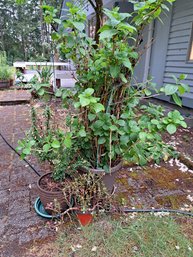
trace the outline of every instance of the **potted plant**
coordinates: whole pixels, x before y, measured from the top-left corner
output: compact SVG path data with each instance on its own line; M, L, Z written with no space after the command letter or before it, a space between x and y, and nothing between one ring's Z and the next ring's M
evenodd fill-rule
M102 176L100 176L90 172L88 172L76 178L70 183L65 183L63 191L66 201L70 207L70 199L73 198L73 202L74 206L72 206L67 210L63 213L65 214L72 210L75 211L77 219L82 226L89 225L92 221L94 216L93 215L105 210L109 205L111 201L112 197L107 191L102 181Z
M37 190L40 200L43 205L45 210L51 215L56 206L61 212L68 208L68 206L64 198L63 189L65 183L70 182L77 176L79 175L77 171L77 166L84 164L78 155L75 154L76 149L65 151L69 145L68 139L64 131L64 128L59 128L54 116L51 111L50 107L46 106L44 111L40 108L36 108L32 107L31 112L32 125L30 130L26 135L25 139L19 141L18 144L17 150L21 152L21 157L24 158L29 155L34 155L43 163L47 162L47 166L50 171L45 173L38 179L37 184Z
M162 133L166 131L171 134L175 133L177 126L187 127L185 121L178 111L171 112L166 116L162 107L153 105L148 102L144 104L140 101L160 94L165 94L171 96L178 105L182 105L178 94L182 94L190 89L180 81L185 78L185 74L176 79L176 85L166 85L158 90L150 79L144 83L139 84L135 83L134 73L134 69L141 57L140 50L143 34L143 29L155 19L159 17L162 9L167 9L166 3L172 3L174 0L164 0L160 1L146 1L134 4L135 10L132 14L128 13L120 13L118 7L112 10L104 9L107 20L97 33L99 33L99 42L97 43L85 33L86 14L77 7L68 2L69 13L67 19L62 22L62 26L58 33L53 33L52 38L58 42L62 52L73 61L76 67L76 90L73 92L63 89L59 89L56 93L56 97L61 96L67 109L72 110L69 115L67 124L69 128L68 136L69 144L69 148L76 148L80 156L88 165L85 169L98 173L102 172L111 176L112 173L120 169L122 160L138 164L143 165L152 160L158 162L162 159L167 159L172 153L171 148L162 141ZM46 20L49 22L56 18L54 12L51 8L44 6L44 10L46 10Z
M5 52L1 52L0 55L0 88L8 88L13 85L13 82L15 74L15 68L8 65L7 64L7 60Z

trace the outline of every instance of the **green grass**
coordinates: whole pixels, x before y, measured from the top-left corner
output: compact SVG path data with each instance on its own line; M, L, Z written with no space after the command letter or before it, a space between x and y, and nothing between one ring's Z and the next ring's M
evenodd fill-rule
M65 257L69 256L78 257L134 257L181 257L193 257L193 244L183 233L179 225L170 217L158 217L147 215L141 216L141 215L134 219L123 217L117 220L113 220L106 217L87 227L82 228L82 230L78 230L77 228L69 229L59 235L57 242L55 244L56 256Z

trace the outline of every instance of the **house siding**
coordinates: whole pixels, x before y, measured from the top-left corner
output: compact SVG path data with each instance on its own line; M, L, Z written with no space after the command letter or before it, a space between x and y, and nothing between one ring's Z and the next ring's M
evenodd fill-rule
M193 16L193 0L177 0L174 5L172 15L167 51L166 58L165 66L165 70L163 78L163 84L170 83L171 85L174 81L172 75L178 76L183 73L188 75L186 80L183 82L190 86L190 92L185 94L182 98L183 102L183 105L189 107L193 108L193 63L187 62L187 58L189 49L191 33L192 28Z

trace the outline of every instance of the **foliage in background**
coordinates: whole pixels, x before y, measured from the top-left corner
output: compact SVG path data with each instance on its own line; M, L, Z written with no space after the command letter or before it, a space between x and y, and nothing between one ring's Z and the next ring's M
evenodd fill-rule
M15 72L15 68L8 65L7 64L7 60L6 53L4 52L0 52L0 80L7 80L14 79Z
M20 1L12 0L2 0L0 3L0 50L6 51L9 62L11 63L16 60L24 60L26 61L30 59L33 60L49 60L51 55L50 46L50 32L52 29L47 26L43 20L42 10L39 6L44 2L35 0L28 1L18 0ZM47 4L52 4L56 8L60 9L62 0L56 0L52 1L48 0L43 1Z

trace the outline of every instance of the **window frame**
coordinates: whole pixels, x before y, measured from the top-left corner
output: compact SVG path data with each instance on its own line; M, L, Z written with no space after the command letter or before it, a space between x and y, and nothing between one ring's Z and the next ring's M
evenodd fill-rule
M186 60L187 63L193 63L193 59L190 59L191 51L193 54L193 21L191 27L190 41L189 39L188 50Z

